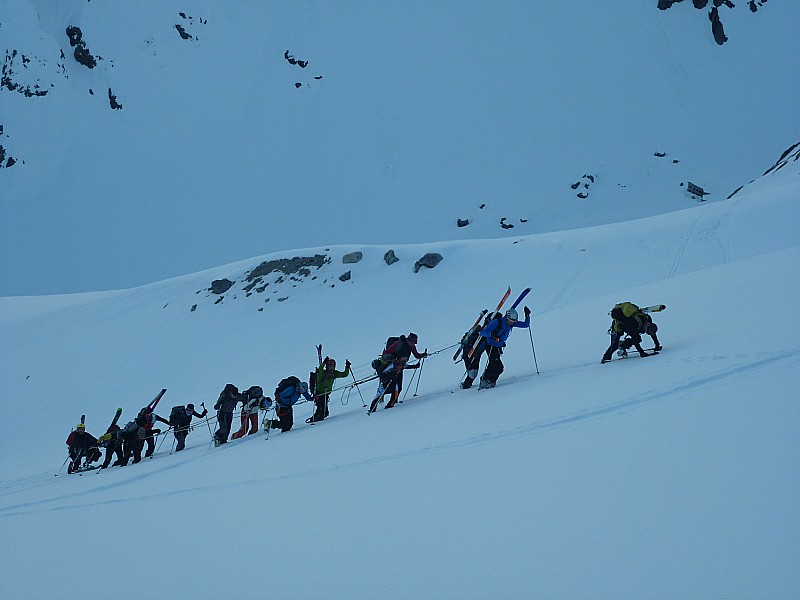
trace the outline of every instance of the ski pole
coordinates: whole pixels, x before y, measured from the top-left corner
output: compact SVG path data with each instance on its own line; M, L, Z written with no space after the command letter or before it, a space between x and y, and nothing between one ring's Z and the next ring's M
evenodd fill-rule
M201 401L201 405L206 413L206 417L205 421L207 425L209 432L211 438L213 438L213 434L210 427L208 414L203 401L202 403Z
M420 365L419 371L419 375L417 379L417 382L415 390L413 397L416 397L419 385L421 378L422 369L424 368L425 359L423 356L423 358Z
M56 477L60 474L69 459L70 459L69 454L60 468L54 476L56 476Z
M401 403L403 403L411 386L412 386L414 382L414 378L417 376L418 370L419 369L415 369L413 374L403 395L403 398L398 401Z
M363 407L367 406L362 395L358 386L359 382L357 381L353 372L351 368L351 377L353 378L354 382L354 386L357 390L362 400Z
M150 456L151 461L155 453L157 453L160 449L160 448L167 436L165 435L172 429L171 425L163 434L162 440L160 441L156 447L156 448L155 452ZM160 435L162 434L157 434Z
M528 327L529 331L529 333L532 349L537 375L539 375L538 363L536 359L535 349L533 340L532 336L532 332L530 327Z

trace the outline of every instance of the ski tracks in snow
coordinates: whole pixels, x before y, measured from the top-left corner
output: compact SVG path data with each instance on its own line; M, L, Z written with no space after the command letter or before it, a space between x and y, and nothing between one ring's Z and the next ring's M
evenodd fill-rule
M672 278L676 275L681 264L689 242L694 238L694 233L701 217L699 216L693 221L689 230L681 237L681 241L672 264L668 272L667 276L668 280Z

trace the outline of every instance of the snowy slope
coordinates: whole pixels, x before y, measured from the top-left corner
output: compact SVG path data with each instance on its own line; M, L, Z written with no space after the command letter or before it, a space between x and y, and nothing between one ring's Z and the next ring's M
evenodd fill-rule
M162 1L108 3L77 0L0 0L0 45L16 91L0 86L0 143L17 164L0 170L1 295L19 295L127 288L286 248L334 244L428 243L442 240L505 238L616 222L684 209L695 202L684 191L689 180L706 188L713 203L759 175L768 158L797 141L798 58L794 30L800 11L798 2L768 3L753 15L744 5L723 12L729 43L716 46L703 13L685 5L659 12L655 2L506 2L490 8L475 2L334 3L300 2L238 3ZM65 30L77 25L98 66L90 70L76 62ZM28 98L18 90L29 88L47 95ZM111 109L109 89L123 108ZM470 226L457 228L456 219L470 219Z
M10 423L1 442L0 521L14 548L0 565L0 593L5 598L81 597L112 592L119 598L140 597L142 589L126 583L147 572L147 588L174 597L407 598L658 597L794 598L800 593L798 512L800 415L795 387L800 368L797 327L784 310L800 294L797 160L743 188L732 200L624 223L505 239L393 247L401 261L388 267L381 259L388 246L335 246L282 254L287 257L327 251L335 259L312 279L280 284L281 302L241 291L241 275L271 255L125 291L52 297L0 298L0 335L14 344L0 362ZM129 418L163 386L169 390L161 405L215 400L225 383L271 389L286 374L305 375L315 362L315 342L340 361L349 357L361 377L386 336L414 330L431 352L453 344L480 309L494 304L507 283L516 291L532 286L533 337L516 330L504 356L506 371L493 391L456 390L461 371L445 351L430 357L402 406L367 417L358 394L333 395L331 421L307 426L308 404L297 406L295 429L212 449L203 424L190 435L185 453L169 455L169 438L152 461L81 476L53 476L64 456L64 438L83 412L91 432L100 434L118 405ZM611 305L623 299L669 306L656 317L665 350L657 357L600 364ZM228 277L237 282L220 304L203 292L213 280ZM437 268L413 274L412 262L430 250L445 256ZM354 249L365 253L360 263L343 266L337 258ZM336 279L345 268L353 271L347 283ZM535 374L531 342L535 345L540 375Z

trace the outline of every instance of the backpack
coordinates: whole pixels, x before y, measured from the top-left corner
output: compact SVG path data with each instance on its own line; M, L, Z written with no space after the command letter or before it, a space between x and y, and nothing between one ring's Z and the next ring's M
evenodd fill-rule
M282 379L275 391L276 402L279 398L281 393L290 387L295 387L300 384L300 380L296 376L292 376Z
M640 312L640 308L636 305L632 303L628 302L623 302L615 305L611 312L617 311L621 312L622 315L627 318L631 318Z
M180 405L172 407L169 417L169 421L172 426L185 424L186 418L186 410L185 406Z
M254 385L244 392L243 393L247 401L243 401L243 409L252 410L256 408L261 409L266 409L266 399L263 394L263 390L260 386Z
M387 340L384 349L384 354L386 353L386 349L387 349L393 344L400 339L396 336L390 336Z
M252 399L259 398L263 396L263 389L259 386L251 386L245 393L247 394L248 398Z
M309 377L309 388L311 395L315 394L316 388L316 371L311 371Z
M131 433L136 431L140 428L136 420L131 420L133 421L128 422L125 426L121 431L124 433Z

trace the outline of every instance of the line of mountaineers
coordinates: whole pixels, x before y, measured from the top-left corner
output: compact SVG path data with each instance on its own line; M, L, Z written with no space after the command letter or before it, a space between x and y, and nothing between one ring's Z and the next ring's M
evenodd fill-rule
M258 432L262 429L269 435L270 430L290 431L294 424L294 406L304 401L313 402L315 411L305 422L312 425L328 418L330 394L336 390L359 389L359 385L378 379L378 388L369 405L368 414L374 413L388 396L383 408L391 409L400 401L404 371L422 369L425 359L453 347L459 347L452 360L464 363L464 372L459 388L470 389L478 376L482 355L487 355L486 365L479 381L478 389L493 389L504 370L502 355L512 331L516 328L530 329L531 311L527 305L522 308L526 319L521 321L516 307L531 289L524 290L508 310L501 312L501 308L511 292L510 287L494 311L484 310L458 343L429 354L426 349L420 352L417 347L420 338L414 333L387 338L383 352L370 364L376 373L357 381L348 358L345 362L345 370L338 371L333 357L322 357L322 346L317 346L318 366L309 374L308 383L295 376L286 377L277 385L272 398L265 396L262 387L255 385L241 392L234 384L226 384L214 406L216 417L208 417L209 412L201 402L202 412L196 412L194 404L173 406L167 419L154 412L166 389L164 389L125 426L116 425L123 409L118 409L105 434L97 438L86 432L84 417L67 438L69 473L112 466L126 466L130 460L135 464L155 454L157 437L162 433L173 432L173 446L170 452L184 450L189 432L201 425L192 423L192 418L204 420L215 447ZM612 341L600 361L602 365L612 360L615 351L620 358L627 357L629 349L635 348L641 358L658 354L662 347L656 335L658 329L650 313L665 310L664 304L641 308L630 302L620 302L609 313L612 319L609 331ZM240 404L241 427L231 435L235 411ZM651 336L654 346L649 352L642 348L642 334ZM336 388L335 381L349 376L354 380ZM156 427L159 422L168 426L166 432ZM265 416L259 429L259 416L263 411ZM217 427L212 434L211 423L215 419ZM531 346L536 360L532 334ZM275 418L269 418L273 407ZM412 356L417 362L409 363Z

